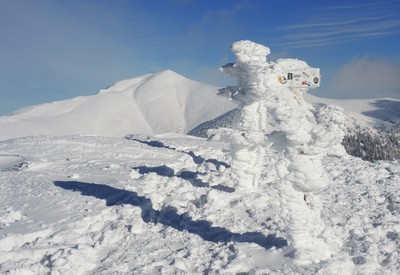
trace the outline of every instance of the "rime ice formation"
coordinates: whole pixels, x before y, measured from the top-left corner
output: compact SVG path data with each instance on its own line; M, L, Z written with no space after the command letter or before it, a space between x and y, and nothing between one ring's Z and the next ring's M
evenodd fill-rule
M237 41L232 46L232 50L236 57L236 64L230 63L222 67L223 72L238 78L238 86L221 89L220 93L238 102L241 113L241 121L235 130L222 129L214 132L217 138L228 140L231 145L233 179L235 179L237 190L258 191L273 180L268 179L272 173L270 166L274 164L277 185L282 213L286 220L288 238L294 249L293 257L301 265L328 259L335 248L332 233L325 228L320 216L321 202L312 192L328 187L329 180L320 161L327 153L340 155L344 152L340 145L344 129L344 118L342 109L334 106L328 106L315 110L303 100L303 93L309 88L305 87L288 87L279 81L281 75L287 75L289 71L304 72L311 69L306 62L295 59L280 59L275 63L266 61L266 57L270 52L269 48L250 41ZM326 242L328 234L332 244Z

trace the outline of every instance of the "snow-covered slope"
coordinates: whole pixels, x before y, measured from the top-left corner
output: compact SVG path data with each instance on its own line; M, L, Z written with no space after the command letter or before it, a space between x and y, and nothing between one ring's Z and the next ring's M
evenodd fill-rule
M333 182L329 188L316 194L323 201L322 217L326 225L342 238L341 249L330 260L305 266L296 266L291 257L293 248L287 245L287 237L280 211L279 194L274 185L276 174L263 175L264 184L259 192L239 192L233 188L230 170L229 144L186 136L164 135L147 140L140 136L133 136L129 139L83 136L55 137L30 137L0 142L0 274L236 274L242 272L248 274L396 274L400 269L399 247L400 191L397 184L400 180L400 167L398 162L385 162L369 163L353 157L327 157L323 164Z
M383 126L390 128L400 121L400 100L389 98L365 99L330 99L318 97L307 93L305 95L305 100L309 103L315 106L332 105L343 107L346 117L346 125L348 129L360 128L371 128ZM222 127L227 127L229 128L236 124L240 117L237 109L235 109L223 114L220 116L200 124L189 132L189 134L201 137L206 137L208 129L214 129Z
M0 117L0 140L31 135L56 135L89 134L104 136L123 136L130 133L155 134L168 132L185 133L201 123L221 115L234 107L232 103L216 95L217 91L216 87L187 79L176 73L169 70L160 73L147 75L132 79L120 81L105 90L101 90L96 95L77 98L25 108L7 116Z
M342 107L345 111L347 118L348 118L346 122L349 128L353 128L357 126L366 127L370 127L383 126L390 127L399 122L400 122L400 100L389 98L361 99L333 99L321 98L307 93L305 97L309 103L315 104L336 105Z
M230 111L236 107L232 102L216 95L218 87L190 80L168 70L157 74L151 74L131 79L120 81L106 89L100 90L98 94L24 108L9 115L0 117L0 140L33 135L59 135L90 134L102 136L123 136L130 133L143 134L158 134L167 132L186 133L193 130L190 134L204 136L208 128L226 127L235 122L238 113ZM356 126L369 127L380 125L390 126L394 123L400 121L400 100L390 99L338 100L321 98L306 93L305 97L308 102L315 104L330 104L343 107L347 116L347 126L351 128Z

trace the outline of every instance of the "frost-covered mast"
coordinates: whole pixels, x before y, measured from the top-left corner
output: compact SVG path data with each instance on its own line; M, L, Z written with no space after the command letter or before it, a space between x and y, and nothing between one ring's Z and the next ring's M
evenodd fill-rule
M236 130L226 132L224 137L230 141L231 145L233 178L236 182L236 188L244 190L258 190L259 188L261 174L260 172L263 168L265 155L267 147L266 130L267 132L267 116L265 100L265 95L268 94L268 89L263 83L264 79L260 76L267 74L270 69L270 65L266 61L266 57L270 52L269 48L247 41L240 41L232 44L232 49L237 59L235 64L230 63L220 68L226 73L238 79L238 86L225 88L220 90L220 94L228 97L239 103L239 107L241 114L240 122Z
M286 225L287 236L290 243L294 248L294 258L299 263L304 264L329 258L334 248L326 242L329 231L325 227L320 216L321 204L313 192L326 187L329 182L321 163L322 157L329 151L341 151L340 141L343 137L343 111L337 107L324 107L317 111L305 102L302 96L303 92L313 87L318 87L320 82L319 69L310 68L305 62L295 59L280 59L275 63L266 61L266 56L271 53L268 47L249 41L237 41L232 46L232 50L236 57L236 64L230 63L222 67L223 72L238 78L238 86L221 89L220 93L238 102L241 116L240 124L233 130L224 129L220 137L231 142L232 172L238 190L253 191L263 190L263 176L267 166L275 165L275 171L278 176L276 186L280 194L279 200ZM274 164L266 163L266 158L272 154L278 157ZM308 202L304 199L308 193Z

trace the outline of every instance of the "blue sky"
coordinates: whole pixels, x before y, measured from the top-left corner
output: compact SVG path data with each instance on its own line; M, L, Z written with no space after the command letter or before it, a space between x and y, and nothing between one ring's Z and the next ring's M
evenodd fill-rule
M306 61L310 66L321 68L322 80L321 87L312 93L325 97L338 98L400 97L400 1L381 1L359 0L355 1L245 0L156 0L152 1L106 0L0 0L0 116L24 106L65 99L83 95L90 95L116 81L169 69L192 79L220 86L233 83L234 80L217 71L218 67L235 60L229 48L234 41L247 39L269 46L273 54L267 58L272 61L278 58L297 58Z

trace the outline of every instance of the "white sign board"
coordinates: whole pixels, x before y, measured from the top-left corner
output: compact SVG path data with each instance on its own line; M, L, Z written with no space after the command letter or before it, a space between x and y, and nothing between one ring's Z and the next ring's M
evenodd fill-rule
M282 73L278 75L278 81L283 85L288 86L286 87L309 88L313 89L320 86L320 69L318 68L311 68L300 71L290 71L286 73Z

